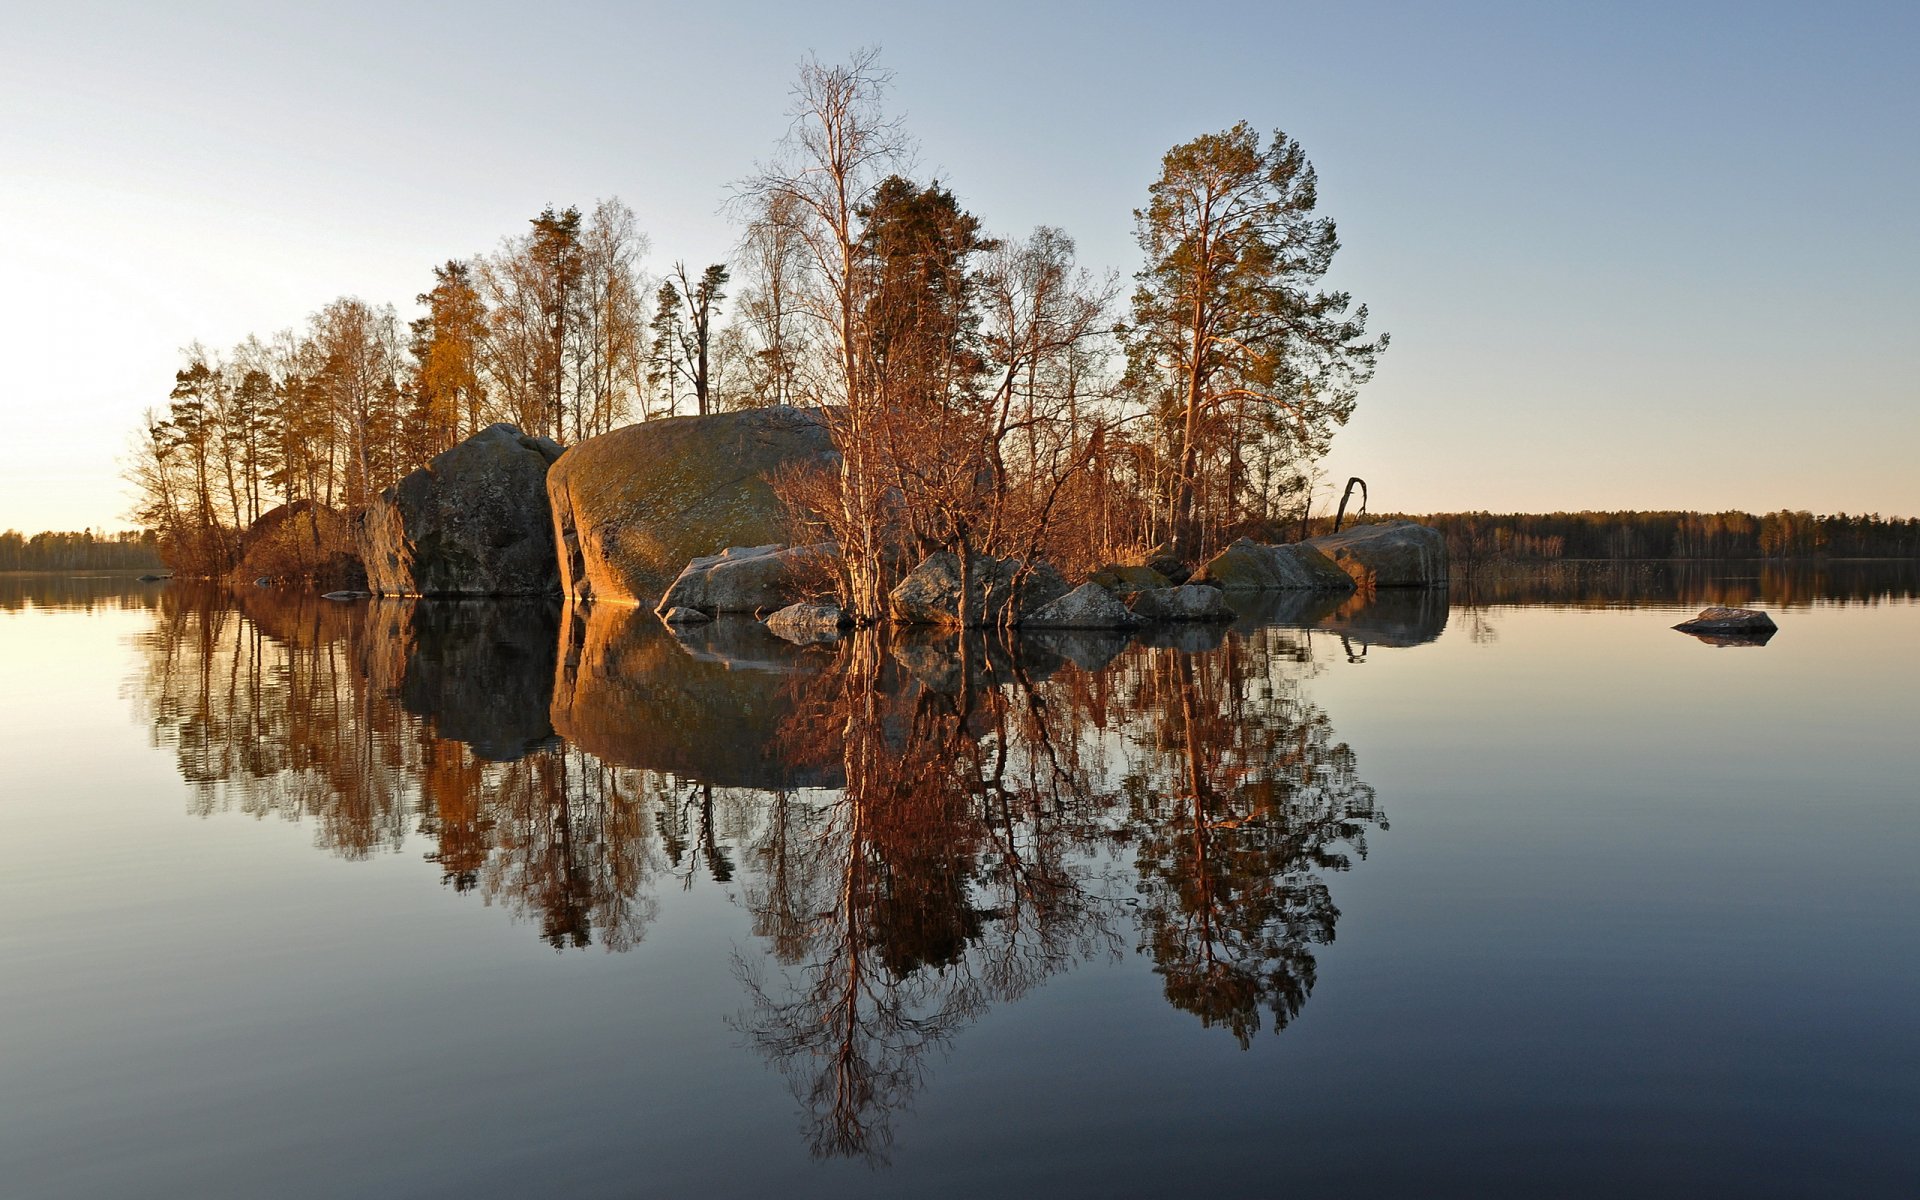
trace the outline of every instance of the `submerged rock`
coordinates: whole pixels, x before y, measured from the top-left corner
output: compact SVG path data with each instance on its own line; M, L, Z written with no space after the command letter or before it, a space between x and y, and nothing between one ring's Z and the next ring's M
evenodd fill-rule
M1356 588L1356 581L1319 547L1309 544L1265 544L1242 537L1214 556L1194 574L1193 582L1232 591L1307 590L1350 592Z
M1102 586L1091 581L1025 615L1020 622L1022 628L1033 629L1042 628L1092 630L1126 630L1139 623L1139 618Z
M1186 584L1178 587L1145 591L1135 594L1131 600L1131 613L1142 621L1151 623L1172 622L1230 622L1236 617L1218 589L1198 584Z
M683 606L711 613L756 613L783 608L823 589L830 560L838 553L831 543L814 546L787 548L775 544L753 547L731 547L718 554L694 558L683 570L657 606L659 611Z
M384 595L545 595L558 591L559 578L546 487L547 470L562 452L552 440L527 436L511 424L494 424L441 454L376 497L358 526L357 541L371 590Z
M1702 610L1696 617L1674 626L1676 630L1697 634L1719 634L1770 635L1777 631L1777 626L1768 614L1761 610L1720 606L1712 606Z
M1437 529L1398 519L1382 523L1355 526L1341 532L1313 538L1298 544L1316 548L1329 557L1361 587L1447 587L1449 566L1445 537Z
M767 618L766 627L773 634L795 644L808 644L836 640L852 622L838 605L830 602L803 602L793 604L779 610Z
M1058 572L1043 562L1026 573L1018 585L1019 596L1015 597L1015 580L1025 566L1017 560L977 556L970 560L968 578L969 626L986 627L1021 623L1028 615L1067 594L1070 589ZM962 623L959 614L961 593L958 556L946 551L929 556L889 593L892 619L901 623L955 626ZM1006 620L1010 604L1013 608L1013 620Z
M660 614L663 621L670 625L684 625L703 624L713 620L712 616L693 608L681 606L671 608Z
M577 598L654 606L690 560L728 546L759 546L782 542L789 535L785 514L766 477L770 471L805 464L830 465L838 461L826 424L817 412L779 406L708 416L676 417L634 424L573 445L555 466L547 479L563 589Z

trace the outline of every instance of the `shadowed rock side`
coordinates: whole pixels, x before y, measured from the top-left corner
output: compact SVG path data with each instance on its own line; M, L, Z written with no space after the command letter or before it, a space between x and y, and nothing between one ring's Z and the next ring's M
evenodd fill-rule
M247 585L264 578L277 586L308 584L324 589L364 587L366 576L355 542L353 522L342 513L306 498L268 510L242 536L240 560L229 577L235 585Z
M966 589L969 614L965 624L976 627L1018 624L1028 615L1068 594L1070 586L1051 566L1043 563L1025 572L1019 561L980 555L969 558ZM896 622L912 625L956 626L962 623L960 612L962 592L959 556L943 551L929 556L899 582L889 595L890 614Z
M1449 565L1445 537L1436 529L1408 521L1398 520L1353 527L1340 532L1309 539L1299 545L1316 548L1334 561L1359 587L1446 587L1449 581Z
M385 595L540 595L556 593L559 581L545 480L549 468L561 451L550 439L529 437L510 424L495 424L438 456L378 496L360 521L357 540L371 590Z
M671 773L684 779L724 787L779 789L840 786L838 760L782 757L780 730L793 712L793 699L776 671L781 663L797 670L809 654L755 627L750 670L735 666L746 655L723 641L741 632L720 630L721 649L696 641L690 654L652 614L631 607L599 605L586 612L572 607L564 621L562 654L552 692L551 722L560 736L609 763Z
M555 465L547 480L562 588L575 598L654 606L690 560L731 547L781 543L788 537L780 506L765 476L788 465L837 462L827 427L817 414L785 406L700 417L677 417L631 425L576 444Z

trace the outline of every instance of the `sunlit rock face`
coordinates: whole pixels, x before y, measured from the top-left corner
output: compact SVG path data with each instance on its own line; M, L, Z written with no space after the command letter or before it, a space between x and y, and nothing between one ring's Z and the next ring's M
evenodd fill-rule
M1355 580L1320 549L1310 544L1263 544L1242 537L1204 564L1193 578L1193 582L1232 591L1315 590L1347 592L1356 588Z
M1019 624L1028 615L1066 595L1071 588L1052 567L1041 564L1022 575L1023 565L1016 560L977 556L970 559L965 590L969 595L968 613L964 622L960 614L962 590L958 556L944 551L926 558L894 588L889 597L891 617L904 624L983 627Z
M528 437L510 424L495 424L438 456L377 497L358 526L358 544L371 590L384 595L539 595L557 592L559 580L552 524L547 504L546 475L562 451L551 439Z
M694 558L680 573L656 608L663 613L675 607L692 608L711 615L723 613L758 613L776 611L828 590L831 568L838 548L830 544L787 548L776 545L729 548L718 554Z
M242 539L240 561L230 575L234 584L246 584L264 578L278 586L309 585L324 588L360 588L365 582L365 574L355 542L353 524L346 515L306 498L268 510L248 529Z
M1314 547L1328 556L1361 587L1445 587L1448 583L1449 564L1445 536L1434 528L1407 521L1392 521L1356 527L1311 539L1301 544Z
M654 606L690 560L729 548L785 543L788 528L766 475L780 468L809 464L829 465L838 461L825 422L817 413L781 406L701 417L679 417L634 424L569 447L546 479L563 589L574 598Z
M838 760L788 748L788 725L795 709L790 677L815 662L806 650L776 638L756 622L736 618L671 632L649 612L625 606L596 605L588 612L571 609L552 695L551 724L564 738L608 763L671 773L681 778L717 786L773 789L838 785Z

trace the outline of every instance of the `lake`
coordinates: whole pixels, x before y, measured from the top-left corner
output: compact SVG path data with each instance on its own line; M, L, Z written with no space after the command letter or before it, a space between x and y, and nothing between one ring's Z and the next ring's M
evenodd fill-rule
M0 1191L15 1197L1493 1195L1920 1195L1919 580L1912 565L1583 567L1445 592L1243 603L1232 627L991 640L902 631L798 648L740 621L671 633L646 612L522 602L350 602L99 577L0 577ZM1766 645L1712 645L1669 628L1708 602L1767 606L1781 628Z

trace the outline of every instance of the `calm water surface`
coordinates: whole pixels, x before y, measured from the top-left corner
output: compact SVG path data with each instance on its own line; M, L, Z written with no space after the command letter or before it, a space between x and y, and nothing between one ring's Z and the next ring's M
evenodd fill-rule
M1839 566L1823 573L1645 567L1334 606L1299 600L1248 609L1234 627L1133 640L1033 636L1013 645L907 635L801 649L727 622L677 638L644 613L508 603L338 603L97 579L0 577L0 1192L17 1197L1290 1195L1920 1195L1920 758L1915 739L1920 610L1914 570ZM1713 647L1668 628L1702 603L1757 600L1782 627L1766 646Z

